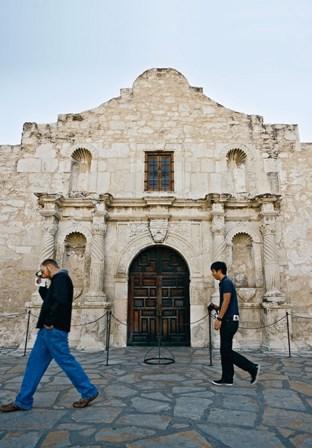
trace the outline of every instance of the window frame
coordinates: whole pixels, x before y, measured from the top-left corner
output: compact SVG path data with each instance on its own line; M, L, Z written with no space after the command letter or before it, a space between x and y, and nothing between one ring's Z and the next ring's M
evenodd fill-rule
M144 191L149 192L174 192L174 151L145 151L144 172ZM157 188L150 187L151 181L151 175L150 166L149 162L152 157L156 158L157 162ZM164 178L162 172L163 166L161 162L166 159L164 158L169 158L169 185L168 189L163 189L163 184Z

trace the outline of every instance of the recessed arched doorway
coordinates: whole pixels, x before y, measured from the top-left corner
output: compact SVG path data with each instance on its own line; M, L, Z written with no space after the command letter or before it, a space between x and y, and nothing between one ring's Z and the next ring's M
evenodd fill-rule
M161 335L161 344L168 346L190 346L190 315L189 292L189 269L183 257L175 250L166 246L152 246L140 252L131 263L129 270L128 323L128 332L127 339L128 345L157 345L159 330Z

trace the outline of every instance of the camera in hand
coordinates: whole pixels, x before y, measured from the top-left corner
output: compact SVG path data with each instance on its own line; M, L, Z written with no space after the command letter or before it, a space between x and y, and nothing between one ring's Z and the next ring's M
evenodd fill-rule
M40 270L35 273L36 278L35 283L37 287L47 287L47 281L44 277L43 279L43 274L41 270Z
M208 310L211 314L212 311L216 311L216 313L219 309L219 306L215 305L214 303L210 303L208 306Z

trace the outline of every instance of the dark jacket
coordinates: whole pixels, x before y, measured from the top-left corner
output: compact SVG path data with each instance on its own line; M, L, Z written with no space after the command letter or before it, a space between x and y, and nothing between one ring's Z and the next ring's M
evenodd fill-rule
M52 277L50 288L40 287L39 292L43 300L43 302L37 324L37 328L43 328L44 324L49 326L52 325L57 329L69 332L70 330L73 295L73 283L66 270L61 270Z

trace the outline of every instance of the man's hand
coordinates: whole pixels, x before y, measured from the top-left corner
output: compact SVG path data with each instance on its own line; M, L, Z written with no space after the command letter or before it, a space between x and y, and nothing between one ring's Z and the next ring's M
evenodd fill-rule
M222 323L222 322L216 319L215 318L214 325L214 329L218 331L221 327Z
M45 328L49 330L53 329L55 327L52 325L49 326L45 324L43 325L44 327Z

